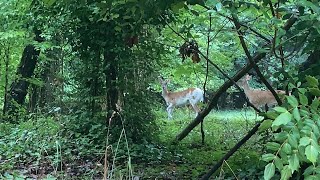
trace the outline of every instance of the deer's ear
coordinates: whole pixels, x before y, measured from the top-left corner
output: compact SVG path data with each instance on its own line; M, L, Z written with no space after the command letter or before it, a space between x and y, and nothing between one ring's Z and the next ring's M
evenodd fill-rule
M158 76L158 80L161 82L163 82L163 78L160 76Z

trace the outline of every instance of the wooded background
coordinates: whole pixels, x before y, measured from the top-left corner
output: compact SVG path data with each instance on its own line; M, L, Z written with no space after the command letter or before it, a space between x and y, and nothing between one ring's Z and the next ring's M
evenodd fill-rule
M131 165L153 161L149 165L153 168L157 163L156 158L164 164L172 164L173 159L180 156L170 143L178 143L186 137L216 109L225 110L240 109L247 105L245 95L233 84L247 73L254 76L250 86L255 89L261 88L271 91L278 100L279 107L260 114L263 120L251 122L246 130L232 142L235 143L214 159L217 165L207 172L213 163L208 163L189 177L174 175L165 178L199 178L208 179L236 151L259 130L259 156L264 163L243 175L236 175L231 171L226 173L226 177L277 178L288 179L292 177L311 179L319 179L319 100L320 92L318 83L320 68L320 9L318 0L258 0L254 1L186 0L79 0L0 0L0 102L2 110L0 124L0 177L30 176L56 178L88 175L92 178L129 179L144 176L133 170ZM162 98L158 75L170 80L169 89L175 91L193 87L204 89L206 93L206 100L202 107L202 112L194 119L190 118L178 129L171 128L171 136L161 135L161 126L173 126L162 122L165 104ZM126 173L115 175L115 159L120 150L119 164L129 164L122 167ZM72 173L66 171L72 161L85 168L79 168ZM289 96L282 100L275 94L275 89L285 90ZM163 154L163 162L159 155L147 154L154 151ZM111 145L118 148L111 151ZM121 148L118 144L127 144ZM94 167L88 161L96 163ZM168 171L173 171L174 167L170 167ZM209 128L202 134L209 133ZM204 129L211 125L206 123Z

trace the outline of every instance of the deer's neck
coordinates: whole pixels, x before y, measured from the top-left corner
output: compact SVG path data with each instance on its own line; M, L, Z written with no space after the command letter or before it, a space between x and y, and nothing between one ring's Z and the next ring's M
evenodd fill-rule
M162 87L162 96L164 97L168 96L168 92L167 87Z
M250 91L252 91L252 90L249 86L247 81L245 84L244 82L242 89L243 87L244 92L247 96L247 98L249 94L250 96Z

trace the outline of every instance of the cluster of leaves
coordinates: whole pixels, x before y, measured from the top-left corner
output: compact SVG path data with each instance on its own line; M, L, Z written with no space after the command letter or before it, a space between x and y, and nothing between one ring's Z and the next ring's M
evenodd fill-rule
M14 170L18 167L22 168L26 166L30 166L37 169L48 163L55 167L60 162L55 153L57 149L60 145L60 138L59 134L60 130L60 125L55 121L51 118L38 117L34 117L29 120L24 122L22 122L17 126L10 124L4 123L0 124L0 152L1 156L0 156L3 161L0 165L1 173L3 173L8 170Z
M288 179L293 176L298 177L303 177L306 179L320 179L320 173L319 154L320 150L319 142L320 134L320 120L319 105L320 103L319 98L320 93L318 80L310 76L306 77L307 82L304 87L299 82L296 88L297 89L296 96L287 96L287 105L283 107L276 107L273 112L269 112L267 115L272 120L266 120L263 124L263 126L271 126L273 130L277 130L274 136L274 140L266 144L269 153L263 155L262 159L269 163L265 166L264 177L266 179L271 179L276 173L276 169L280 174L282 179ZM310 100L312 96L314 99Z

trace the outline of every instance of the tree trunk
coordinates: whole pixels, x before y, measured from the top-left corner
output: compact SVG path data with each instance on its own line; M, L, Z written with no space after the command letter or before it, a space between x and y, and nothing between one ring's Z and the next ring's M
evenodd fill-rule
M4 106L4 110L5 114L10 115L8 116L16 115L18 109L17 105L19 106L23 104L24 103L27 92L29 85L28 79L32 77L40 51L36 49L34 45L30 44L25 47L25 48L22 55L21 61L19 65L16 73L17 77L13 83L11 84L10 89L8 93L7 102ZM35 30L35 36L36 34L35 40L39 42L42 42L43 40L40 36L41 32L39 30Z
M115 112L119 111L117 110L118 94L117 82L118 70L118 65L116 59L116 54L107 50L106 51L104 54L104 58L106 70L105 71L106 77L107 97L107 120L106 124L109 124L109 120L114 118L114 112Z

